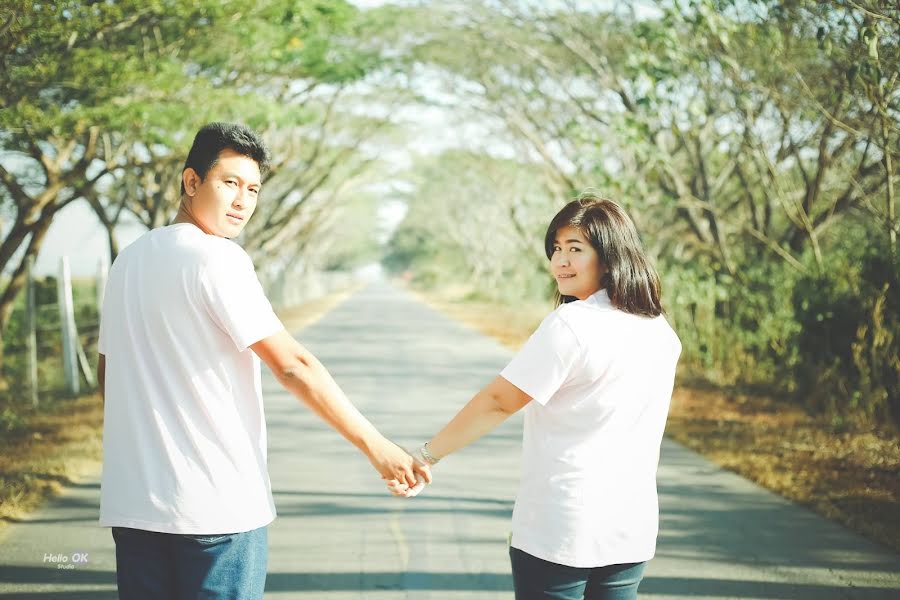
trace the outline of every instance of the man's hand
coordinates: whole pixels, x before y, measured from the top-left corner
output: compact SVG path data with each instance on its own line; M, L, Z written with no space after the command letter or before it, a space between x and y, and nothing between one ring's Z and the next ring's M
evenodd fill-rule
M418 476L415 484L411 486L405 480L391 479L386 481L387 488L393 495L406 498L415 497L424 489L427 484L431 483L431 479L426 480L423 476ZM433 465L433 457L430 461L423 453L424 446L411 453L417 466L428 469Z
M431 471L428 465L417 461L403 449L385 438L381 438L381 441L367 453L372 464L385 480L398 482L411 488L417 485L417 477L427 483L432 481Z

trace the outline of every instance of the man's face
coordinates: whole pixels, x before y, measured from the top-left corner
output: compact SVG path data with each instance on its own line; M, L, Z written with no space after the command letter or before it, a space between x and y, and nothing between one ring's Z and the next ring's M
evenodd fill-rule
M233 238L240 234L256 207L258 194L261 186L261 175L258 163L251 158L226 148L219 154L218 161L209 171L205 179L201 181L198 174L191 168L185 169L183 175L186 197L184 203L189 213L200 228L208 234L229 238Z

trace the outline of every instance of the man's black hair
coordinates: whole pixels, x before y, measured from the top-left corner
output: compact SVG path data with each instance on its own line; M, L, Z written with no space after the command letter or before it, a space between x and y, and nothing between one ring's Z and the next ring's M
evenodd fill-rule
M205 179L209 171L216 163L222 150L229 149L254 160L258 165L262 176L268 171L270 164L270 158L269 151L260 137L252 130L242 125L229 123L214 122L204 126L197 132L182 171L188 168L193 168L199 176L201 181ZM181 194L185 195L185 187L182 179L181 188Z

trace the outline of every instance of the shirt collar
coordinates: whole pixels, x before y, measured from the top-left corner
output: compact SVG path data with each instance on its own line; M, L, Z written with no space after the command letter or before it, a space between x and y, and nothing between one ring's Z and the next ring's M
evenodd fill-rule
M612 306L612 304L607 291L605 287L604 289L599 290L590 296L586 301L588 303L600 306Z

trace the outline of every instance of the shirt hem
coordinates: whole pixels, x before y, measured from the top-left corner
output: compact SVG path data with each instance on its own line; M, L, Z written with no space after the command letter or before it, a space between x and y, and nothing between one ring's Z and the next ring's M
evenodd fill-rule
M270 515L260 520L248 521L225 526L219 525L208 526L200 524L189 524L163 523L123 517L111 517L101 515L99 521L100 527L121 527L161 533L192 535L212 534L213 535L249 532L271 524L275 520L275 515Z
M649 553L643 552L628 554L617 555L614 557L607 557L590 560L580 560L568 555L555 554L551 552L545 552L539 548L531 547L527 544L521 544L513 542L511 547L543 560L557 564L577 568L594 568L603 567L611 565L641 563L651 560L655 555L655 549Z

